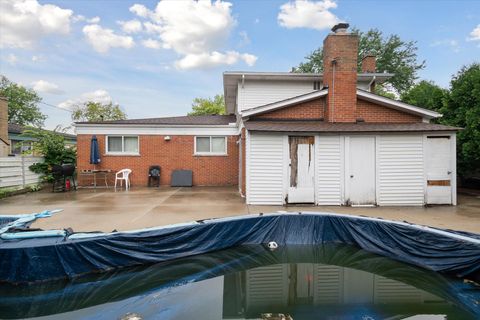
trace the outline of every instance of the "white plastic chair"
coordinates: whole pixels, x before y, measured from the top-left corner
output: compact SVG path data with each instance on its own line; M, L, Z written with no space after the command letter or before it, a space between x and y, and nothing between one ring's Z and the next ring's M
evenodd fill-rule
M115 190L117 186L117 181L120 180L120 185L122 188L123 184L123 180L125 180L126 190L128 190L130 186L129 175L132 171L131 169L123 169L119 171L118 171L115 176Z

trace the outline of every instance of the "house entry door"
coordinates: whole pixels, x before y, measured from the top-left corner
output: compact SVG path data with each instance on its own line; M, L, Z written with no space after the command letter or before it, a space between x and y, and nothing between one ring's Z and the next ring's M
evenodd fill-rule
M291 136L289 139L289 151L290 161L288 197L288 203L314 203L314 196L314 136Z
M427 204L452 204L451 178L452 174L451 161L451 151L450 136L427 136L426 157L427 183Z
M348 164L349 168L347 176L347 182L349 189L349 203L352 205L374 205L376 201L375 164L375 137L355 136L350 137L349 150L349 160Z

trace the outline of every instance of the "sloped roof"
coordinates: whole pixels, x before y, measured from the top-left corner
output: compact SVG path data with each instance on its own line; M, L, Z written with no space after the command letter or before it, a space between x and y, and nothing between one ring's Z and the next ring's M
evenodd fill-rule
M213 125L228 125L231 123L236 123L236 115L202 115L200 116L186 116L168 117L154 118L134 119L118 120L95 122L76 122L75 125L94 124L101 124L110 125L114 124L116 125L120 124L129 125L173 125L171 126L180 125L197 125L201 126L204 125L208 126Z
M22 134L25 129L28 129L28 127L25 127L21 125L14 123L8 123L8 133L11 134ZM56 132L59 134L64 136L65 137L73 139L76 139L76 135L72 134L65 133L61 132ZM50 130L44 130L47 131L52 131Z
M246 121L245 126L247 130L258 131L283 132L330 132L334 133L343 132L416 132L443 131L457 131L462 129L438 124L424 123L393 123L389 124L381 123L332 123L320 121Z

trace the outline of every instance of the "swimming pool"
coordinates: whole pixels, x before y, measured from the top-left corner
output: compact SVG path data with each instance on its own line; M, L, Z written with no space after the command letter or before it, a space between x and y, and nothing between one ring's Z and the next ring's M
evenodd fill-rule
M373 254L349 245L337 244L316 245L287 245L272 251L261 245L242 246L165 262L145 267L130 268L119 271L90 275L67 281L57 281L31 285L0 285L0 319L36 318L53 319L263 319L280 319L279 314L288 315L293 319L392 319L407 318L416 315L431 315L427 319L474 319L480 317L480 287L471 282L449 277Z

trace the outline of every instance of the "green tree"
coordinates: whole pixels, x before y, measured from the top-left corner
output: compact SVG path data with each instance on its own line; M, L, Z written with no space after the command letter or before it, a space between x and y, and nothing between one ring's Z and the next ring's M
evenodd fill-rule
M225 114L225 103L223 95L215 95L214 98L194 98L192 105L192 111L187 115L221 115Z
M33 150L43 155L44 161L42 162L31 165L30 168L33 172L41 174L43 180L49 182L53 181L53 178L51 174L51 169L53 165L57 165L67 163L76 164L76 148L69 147L66 145L64 136L58 133L66 130L58 127L53 131L49 131L36 128L32 128L25 130L23 134L32 137L36 140L33 144Z
M450 86L450 91L446 98L445 106L442 109L443 116L440 120L441 123L465 128L457 133L457 163L459 175L464 177L479 171L480 167L480 63L475 63L469 66L465 66L452 78Z
M422 80L417 84L413 86L410 90L401 95L401 100L406 103L410 104L435 111L440 112L444 105L444 101L448 94L448 90L442 88L430 81Z
M43 126L44 120L47 118L41 112L37 105L43 99L32 89L28 89L9 80L4 76L1 76L0 83L0 96L6 97L8 100L8 121L11 123L15 123L24 126L29 125L39 127Z
M96 122L112 120L123 120L127 118L127 116L120 108L120 106L111 102L107 104L104 104L96 102L89 101L84 103L73 106L72 117L72 121L81 121Z
M417 49L415 41L404 41L396 34L385 36L379 29L371 29L366 32L362 32L357 29L352 29L352 32L359 35L358 66L359 72L361 69L361 61L363 56L367 54L372 54L376 56L377 60L377 69L380 73L386 71L395 75L388 81L400 95L412 87L417 77L417 72L425 67L425 62L417 62ZM323 50L321 46L306 57L306 61L301 63L292 69L293 72L298 72L319 73L323 72Z

